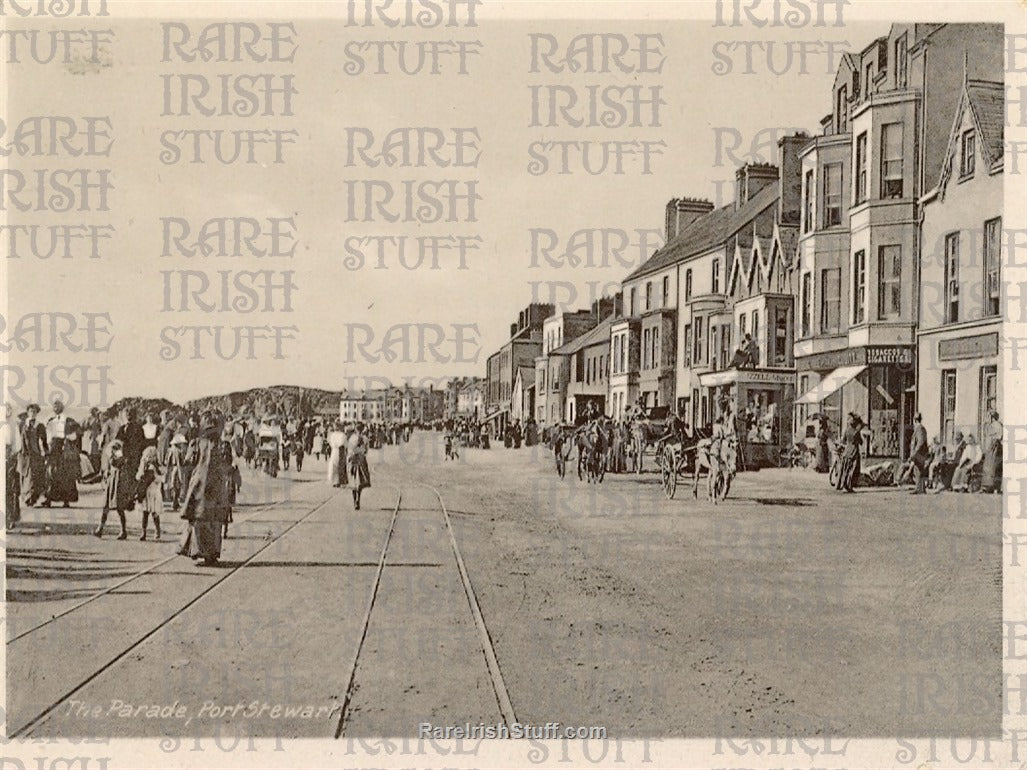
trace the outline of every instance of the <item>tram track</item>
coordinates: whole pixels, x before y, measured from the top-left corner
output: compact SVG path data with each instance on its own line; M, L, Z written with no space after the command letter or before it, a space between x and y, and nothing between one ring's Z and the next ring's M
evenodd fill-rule
M27 721L13 728L8 724L8 738L25 737L61 705L93 681L117 665L141 645L153 637L197 603L223 585L231 577L238 574L269 548L278 543L293 530L338 497L338 489L317 504L258 548L243 561L227 570L209 585L194 595L185 603L84 678L51 702ZM181 556L177 553L154 564L118 584L102 590L29 630L9 640L8 645L17 640L28 639L35 633L59 619L81 609L93 601L111 593L114 589L153 572L161 566ZM272 503L258 510L254 511L238 522L249 520L270 510L276 503Z
M426 658L413 673L453 671L446 666L458 665L457 680L477 683L476 693L440 679L420 683L430 703L456 703L467 712L487 719L496 714L509 726L517 720L492 642L441 492L427 483L401 481L399 485L385 483L382 488L395 490L395 505L380 509L390 516L380 548L372 551L374 541L365 541L370 559L353 559L343 566L374 568L360 625L348 624L352 653L338 682L339 710L331 715L325 729L338 738L367 728L360 720L354 727L350 716L361 711L360 701L375 690L375 676L393 663L389 653L382 648L382 634L390 635L393 623L406 624L405 611L416 615L420 607L396 608L406 598L402 576L416 574L442 592L436 596L449 614L441 622L455 633L442 657L458 648L455 658ZM64 705L111 691L111 684L130 674L153 643L162 644L160 634L176 623L188 622L198 603L241 590L225 588L229 579L268 564L257 561L266 551L297 531L304 522L325 522L314 516L328 506L346 507L337 489L322 500L306 502L285 527L241 561L230 566L199 591L184 597L174 610L129 629L103 659L86 667L65 667L38 702L24 705L19 716L8 712L8 737L23 738L51 733ZM84 612L86 621L96 614L86 608L145 576L161 576L160 569L180 556L174 554L104 588L8 640L8 660L14 650L23 660L29 660L61 631L61 620L76 624L75 617ZM236 519L236 524L257 519L281 503L269 503ZM403 552L420 547L430 548L432 558L417 558ZM432 640L430 627L415 642L420 645ZM418 538L430 530L428 546ZM369 628L375 632L373 643L368 643ZM378 517L378 534L386 520ZM354 697L364 688L354 710ZM402 534L400 543L396 538L398 526ZM360 718L366 720L366 704Z
M176 551L167 557L155 562L112 585L100 589L71 606L54 614L49 618L9 638L5 644L9 645L34 633L58 620L111 593L139 579L151 574L156 570L180 557L180 553ZM233 524L238 525L246 522L280 505L280 500L265 505L233 520Z
M434 486L414 481L413 485L430 490L438 501L438 505L475 629L475 634L489 677L498 710L508 729L516 722L515 712L504 681L492 639L489 633L465 565L448 512L441 494ZM336 740L344 735L350 715L357 682L361 659L379 592L382 577L388 564L389 548L392 543L398 519L402 509L403 493L400 489L398 500L380 553L375 576L360 629L359 640L348 668L345 694L335 733Z

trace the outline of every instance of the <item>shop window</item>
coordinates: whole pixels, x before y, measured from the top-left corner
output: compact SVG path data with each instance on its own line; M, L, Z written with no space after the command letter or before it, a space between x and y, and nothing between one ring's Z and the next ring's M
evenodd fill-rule
M867 134L864 132L857 137L856 145L855 166L856 170L855 187L855 196L854 203L857 205L863 203L867 198Z
M829 164L824 167L824 185L823 228L836 227L842 225L842 164Z
M942 440L947 446L951 446L954 438L955 428L956 395L957 375L956 370L950 369L941 371L941 411L940 420Z
M959 321L959 232L954 232L945 236L945 271L944 302L945 322L950 323L955 323Z
M853 324L863 323L865 319L866 291L866 262L864 250L859 250L854 254L853 263Z
M894 320L899 318L901 314L901 245L888 245L879 247L878 300L878 306L879 320Z
M825 334L836 333L840 331L840 313L841 305L840 282L841 268L830 268L821 270L820 315L820 333Z
M881 199L901 198L903 194L903 126L900 122L882 125L881 174Z
M797 428L796 432L800 434L805 431L805 426L809 419L809 405L803 403L795 406L796 410ZM809 380L809 375L800 375L799 382L798 394L802 395L810 391Z
M900 418L900 411L902 376L899 371L889 366L871 367L869 381L870 433L867 454L873 456L896 457L900 452L900 438L903 433Z
M998 381L997 366L983 366L980 370L978 427L977 439L986 450L985 438L986 430L990 423L990 413L998 410L998 395L997 391Z
M984 222L983 260L984 264L984 315L989 316L995 316L1000 314L1000 253L1001 217Z
M965 178L973 176L975 169L975 132L971 129L963 133L961 139L960 177Z

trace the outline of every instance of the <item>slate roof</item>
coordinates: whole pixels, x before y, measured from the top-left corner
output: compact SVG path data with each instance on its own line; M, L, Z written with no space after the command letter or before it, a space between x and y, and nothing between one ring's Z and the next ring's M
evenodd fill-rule
M762 189L736 211L733 204L722 207L702 216L686 227L646 261L625 278L624 283L673 265L683 260L710 250L723 243L733 234L744 228L758 214L778 200L778 185L772 182Z
M568 342L551 352L551 354L566 355L571 355L578 352L583 349L604 339L608 339L613 321L612 317L605 320L589 331Z
M968 80L966 88L971 107L982 135L982 146L991 163L1003 157L1005 97L1003 83L977 80Z

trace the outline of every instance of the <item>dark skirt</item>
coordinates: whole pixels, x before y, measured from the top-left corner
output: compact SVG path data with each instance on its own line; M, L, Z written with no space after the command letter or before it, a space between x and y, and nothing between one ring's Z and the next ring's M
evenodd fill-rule
M185 530L179 543L179 553L194 558L202 558L206 560L215 560L220 558L222 542L222 522L207 520L192 521Z
M8 527L16 523L20 520L20 475L17 462L13 462L9 457L6 464L5 514L6 524Z
M821 473L825 473L830 470L831 458L831 453L828 443L817 443L816 462L815 471Z
M46 498L55 502L77 502L79 498L76 481L79 477L81 469L78 451L73 445L66 445L62 439L55 439L53 451L48 460L47 469L47 487Z
M993 492L1001 490L1003 468L1002 447L1001 441L993 440L983 458L981 484L981 490L987 492Z
M371 480L366 455L360 454L349 456L348 461L349 486L353 491L358 491L371 486Z
M20 459L21 467L21 486L24 502L29 506L33 505L43 494L45 489L46 466L44 456L37 454L23 452Z
M841 490L852 491L858 480L860 473L861 459L858 450L854 451L849 451L842 457L840 472L836 489Z

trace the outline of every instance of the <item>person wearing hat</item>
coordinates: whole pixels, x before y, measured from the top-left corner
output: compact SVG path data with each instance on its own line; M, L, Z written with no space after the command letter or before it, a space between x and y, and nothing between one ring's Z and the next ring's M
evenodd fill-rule
M48 450L47 433L44 425L38 422L40 408L38 404L33 403L26 408L27 416L21 432L22 443L21 464L21 488L25 505L30 507L35 505L45 491L46 465L46 457Z
M914 469L915 488L910 494L924 494L929 467L929 456L927 432L922 423L922 417L918 412L914 419L910 450L910 461Z
M124 411L126 422L118 430L116 436L122 443L122 450L124 458L124 465L118 480L118 511L126 511L134 509L137 488L137 483L135 477L146 442L146 438L142 427L138 421L138 410L134 407L130 407Z
M366 428L362 422L358 422L354 433L349 437L347 445L347 458L349 481L350 488L352 492L355 510L360 510L362 490L371 486L371 481L367 459L368 439L364 432Z
M47 482L43 507L49 507L52 502L62 502L65 508L70 507L70 503L78 501L77 481L81 473L80 452L80 429L76 421L64 415L64 404L60 398L53 401L53 414L47 422L46 429L49 452L47 458Z
M842 457L840 471L836 486L839 491L852 492L860 474L862 435L864 424L860 416L850 412L848 425L843 436L844 449Z
M212 566L217 564L221 554L223 527L230 513L230 504L228 500L228 482L231 472L231 467L221 450L220 436L222 425L214 415L204 415L197 445L197 460L186 490L181 518L189 522L180 541L178 553L197 560L201 558L205 565Z
M970 477L974 469L983 459L983 453L974 436L970 434L967 438L965 448L953 473L951 484L952 491L969 492Z
M935 493L939 493L948 489L951 487L953 475L956 468L960 465L962 457L966 447L966 442L964 438L964 434L960 431L955 431L954 438L955 445L944 461L940 463L937 469Z

